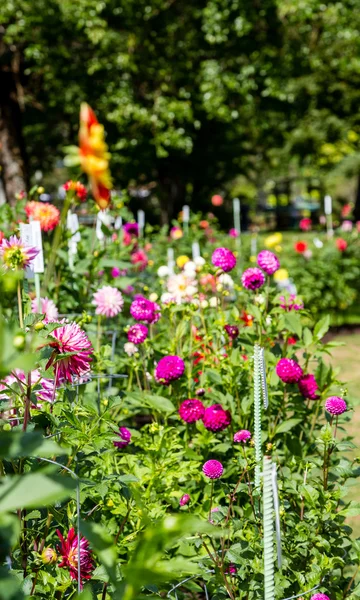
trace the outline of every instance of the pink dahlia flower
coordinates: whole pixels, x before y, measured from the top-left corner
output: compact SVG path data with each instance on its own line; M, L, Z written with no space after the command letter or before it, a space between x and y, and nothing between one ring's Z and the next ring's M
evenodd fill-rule
M224 572L226 574L233 575L237 573L237 569L235 565L232 563L230 563L228 567L227 566Z
M188 504L190 500L190 496L189 494L185 494L180 498L179 503L180 506L184 506Z
M58 551L62 558L61 564L57 565L61 568L68 568L70 572L70 577L74 580L78 580L78 537L75 532L74 528L70 528L66 540L58 529L57 534L60 540L61 544L58 549ZM80 537L80 576L82 584L86 580L91 579L91 574L94 569L94 565L92 559L92 554L89 548L89 543L84 537Z
M325 403L325 410L331 414L334 415L339 415L343 413L347 410L347 404L341 397L333 396L327 399Z
M233 238L235 238L239 237L239 233L237 229L233 228L229 230L229 236Z
M202 418L205 428L214 432L223 430L229 426L231 422L231 415L229 411L224 409L220 404L215 404L205 409L204 415Z
M141 271L145 270L145 269L148 264L148 257L146 253L141 249L139 249L132 253L131 258L131 263L136 266L137 271Z
M119 430L118 435L120 439L120 441L114 441L113 443L115 447L119 448L123 448L127 446L131 441L131 432L125 427L120 427Z
M117 267L113 267L111 270L111 276L114 278L116 278L120 276L121 274L121 270Z
M296 383L300 380L303 375L302 369L298 363L295 360L286 358L281 358L278 362L276 366L276 372L279 378L285 383Z
M96 306L96 310L95 311L97 315L102 315L108 317L114 317L120 313L122 309L124 302L123 297L121 293L117 288L109 286L104 286L94 293L93 298L92 304Z
M168 385L172 382L180 378L183 374L185 370L185 365L183 360L178 356L174 355L170 355L164 357L160 359L156 367L155 372L155 379L158 383L162 383L164 385Z
M234 434L234 438L233 438L235 443L246 443L251 437L251 432L247 430L240 430Z
M44 322L47 323L54 322L58 317L58 310L54 302L50 298L44 297L46 298L40 298L40 312L38 309L38 302L36 298L32 300L31 306L32 310L32 313L40 313L45 315Z
M187 423L191 423L195 422L199 420L203 417L205 411L205 407L201 401L197 399L187 399L181 403L179 410L179 414L182 420Z
M6 267L15 270L19 270L24 269L29 266L39 253L39 250L33 247L26 246L22 240L14 235L9 238L9 240L3 239L2 243L0 246L0 254Z
M231 339L235 339L238 337L239 333L239 329L237 326L233 325L226 325L225 324L224 329L228 335Z
M326 594L322 593L317 593L313 595L310 600L330 600L330 599Z
M123 225L123 231L132 236L137 237L139 236L139 227L137 223L135 222L133 223L127 223Z
M56 361L55 370L58 369L59 380L71 381L74 375L81 376L89 372L91 359L90 355L93 351L91 343L85 332L80 328L78 324L73 322L69 324L65 324L59 327L48 335L55 340L49 344L54 350L46 366L47 369ZM72 353L69 357L68 353Z
M209 478L212 479L216 479L221 477L224 471L223 466L219 461L213 459L206 461L202 468L203 473Z
M265 277L262 271L259 268L255 267L254 268L250 268L244 271L242 275L242 283L245 288L251 290L255 290L263 286L265 282Z
M144 342L147 338L148 334L148 327L142 324L138 323L130 327L129 331L127 333L127 337L129 341L135 344L140 344Z
M158 304L147 299L142 296L138 296L132 303L130 307L130 313L133 318L138 321L144 321L148 323L154 323L158 321L160 317L160 308Z
M257 258L257 262L260 268L268 275L272 275L278 270L280 266L280 262L275 254L268 250L263 250L258 254Z
M296 295L294 294L290 294L289 299L284 296L280 296L280 306L284 311L300 310L304 308L304 303L300 300L296 300Z
M226 248L221 247L214 250L212 257L212 264L217 267L221 269L225 272L229 272L235 267L236 263L236 257L231 251Z
M315 400L319 398L319 396L317 393L318 389L318 385L313 374L307 374L302 376L298 382L298 386L299 390L303 397L308 399Z

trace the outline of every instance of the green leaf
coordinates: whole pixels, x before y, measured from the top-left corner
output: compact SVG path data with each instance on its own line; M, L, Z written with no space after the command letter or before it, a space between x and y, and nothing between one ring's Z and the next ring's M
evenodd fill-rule
M145 394L142 396L147 405L156 410L162 412L175 412L175 407L172 402L168 399L162 396L147 394Z
M327 315L321 319L316 325L314 329L314 337L318 340L322 339L327 332L329 328L330 324L330 315Z
M0 438L0 458L8 459L27 456L42 456L47 457L57 455L69 454L70 450L61 448L53 439L44 439L40 433L36 432L28 432L24 433L20 431L10 432L3 431Z
M299 486L299 491L306 501L313 506L316 506L316 501L317 501L319 497L319 493L315 488L310 485L306 484L303 484Z
M6 477L5 482L0 485L0 511L10 511L22 508L36 508L40 506L47 506L63 500L70 497L76 486L76 481L72 478L67 476L44 474L39 472L18 476Z
M94 551L108 574L110 581L116 586L117 579L116 574L116 567L118 560L116 546L112 537L108 533L105 528L98 523L90 522L81 520L80 525L80 529L83 534L90 543Z
M308 348L312 343L313 339L312 334L309 328L305 327L303 331L303 339L305 347Z
M289 312L284 315L284 320L286 328L291 332L296 334L301 339L302 331L301 319L300 315L295 312Z
M294 427L303 421L300 419L293 418L285 421L284 421L277 426L275 430L275 435L279 434L280 433L284 433L289 431Z

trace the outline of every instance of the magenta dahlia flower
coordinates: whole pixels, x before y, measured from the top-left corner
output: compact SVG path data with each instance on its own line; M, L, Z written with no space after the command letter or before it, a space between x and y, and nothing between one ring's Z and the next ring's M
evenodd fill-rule
M251 437L251 432L247 430L240 430L234 434L234 438L233 438L235 443L246 443Z
M317 393L318 389L318 385L313 374L307 374L302 376L298 382L298 386L299 390L303 397L308 399L315 400L319 398L319 396Z
M214 250L212 257L212 264L217 267L221 269L225 272L229 272L235 267L236 263L236 257L231 251L226 248L221 247Z
M201 401L197 399L187 399L181 403L179 410L179 414L182 420L187 423L191 423L195 422L199 420L203 417L205 411L205 407Z
M61 568L69 568L70 576L73 580L78 580L78 537L75 532L74 528L70 528L66 540L59 530L56 531L61 543L58 549L58 551L62 558L61 564L57 565ZM82 584L86 580L91 579L91 575L94 568L92 557L92 553L89 547L89 543L84 537L80 537L80 576Z
M179 503L180 506L184 506L188 504L190 500L190 496L189 494L185 494L180 498Z
M156 367L155 372L155 380L163 385L167 385L176 380L180 378L183 374L185 370L185 365L183 360L178 356L174 355L170 355L164 357L160 359Z
M302 368L300 366L295 360L286 358L281 358L278 362L276 366L276 372L279 378L285 383L296 383L302 378L303 374Z
M119 436L120 440L118 441L114 441L113 443L115 447L119 448L123 448L127 446L131 441L131 432L125 427L120 427L117 435Z
M206 461L202 468L203 473L209 478L212 479L216 479L221 477L224 471L223 466L219 461L213 459Z
M39 249L25 245L21 238L14 235L9 238L9 240L3 239L2 243L0 246L0 254L6 267L7 267L13 270L19 270L24 269L29 266L39 253Z
M154 323L158 321L160 317L160 309L159 305L147 299L142 296L138 296L132 303L130 307L130 313L135 320L140 321L144 321L148 323Z
M131 326L127 333L127 337L129 341L135 344L140 344L144 342L147 338L148 334L148 327L142 324L138 323L132 326Z
M228 335L231 339L235 339L238 337L239 333L239 329L237 326L233 325L226 325L225 324L224 329Z
M229 426L231 422L231 415L229 411L224 409L220 404L214 404L206 409L202 418L205 428L209 430L214 432L223 430Z
M345 401L341 397L333 396L327 399L325 403L325 410L331 414L332 415L339 415L343 413L347 410L347 405Z
M139 227L137 223L135 222L133 223L127 223L123 225L123 230L128 234L137 237L139 236Z
M233 238L235 238L239 237L239 233L237 229L233 228L232 227L229 231L228 235Z
M293 310L298 311L296 310L300 310L304 308L304 304L301 300L297 300L295 294L290 294L289 298L283 297L285 296L280 296L280 307L284 310L289 312Z
M310 600L330 600L330 599L326 594L322 593L317 593L313 595Z
M36 298L32 300L31 305L32 313L40 313L45 315L44 322L47 323L54 322L58 317L58 310L54 302L50 298L44 297L46 298L40 298L40 312L38 309L38 302Z
M74 375L81 376L89 372L90 368L91 356L93 349L90 341L86 334L77 323L74 322L69 324L65 324L59 327L48 335L55 340L49 344L54 349L45 369L47 369L56 361L56 367L58 371L59 380L71 381ZM68 353L73 353L70 357Z
M250 290L254 290L258 289L264 285L265 281L265 277L262 271L259 268L255 267L253 268L249 268L243 272L242 277L242 283L245 288Z
M257 258L257 262L260 268L268 275L272 275L278 270L280 266L280 262L275 254L268 250L263 250L258 254Z
M92 304L96 306L96 310L95 311L97 315L102 315L108 317L114 317L120 313L122 309L124 302L123 297L121 293L117 288L110 286L104 286L93 294L93 299Z

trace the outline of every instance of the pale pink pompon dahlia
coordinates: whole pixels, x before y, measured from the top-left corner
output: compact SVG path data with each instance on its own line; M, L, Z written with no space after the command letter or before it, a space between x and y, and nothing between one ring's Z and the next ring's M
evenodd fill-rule
M93 298L92 304L96 306L96 310L95 311L97 315L101 315L107 317L114 317L120 313L122 309L124 302L123 297L121 293L117 288L110 286L104 286L94 293Z
M207 408L206 408L202 419L205 427L207 429L214 432L223 430L229 426L231 422L231 415L229 411L224 409L220 404L215 404Z
M226 248L220 247L215 250L212 255L212 264L220 269L225 272L229 272L235 267L236 263L236 257L231 251Z
M268 250L263 250L258 254L257 258L257 262L260 268L268 275L272 275L279 269L280 265L278 258L275 254Z
M155 379L158 383L162 383L164 385L168 385L172 382L180 378L183 374L185 369L185 365L183 360L178 356L174 355L166 356L159 360L155 370Z
M140 344L144 342L147 338L148 334L148 327L142 324L138 323L132 326L131 326L127 333L127 337L129 341L135 344Z
M22 240L13 234L7 241L5 238L0 246L0 255L6 267L15 270L19 270L24 269L29 266L39 253L39 250L33 247L26 246Z
M195 422L199 420L203 417L205 411L205 407L201 401L197 399L187 399L181 403L179 410L179 414L182 420L187 423L191 423Z
M302 378L303 374L302 368L300 366L295 360L286 358L281 358L278 362L276 366L276 372L279 378L285 383L296 383Z
M202 470L205 475L206 476L211 479L216 479L221 477L224 471L223 466L219 461L213 459L206 461L202 468Z
M347 404L341 397L333 396L327 399L325 403L325 410L331 414L332 415L339 415L343 413L347 410Z
M246 443L251 437L251 432L247 430L240 430L234 434L234 438L233 438L235 443Z
M56 361L55 367L58 371L58 376L59 380L71 381L73 376L81 376L89 372L90 368L91 356L93 349L90 341L86 334L77 323L73 323L65 324L57 328L48 335L55 340L49 344L53 350L52 354L46 366L47 369ZM74 353L69 356L61 356L69 353Z
M242 283L245 289L254 290L258 289L264 285L265 281L265 277L262 271L259 268L255 267L254 268L250 268L244 271L242 275Z

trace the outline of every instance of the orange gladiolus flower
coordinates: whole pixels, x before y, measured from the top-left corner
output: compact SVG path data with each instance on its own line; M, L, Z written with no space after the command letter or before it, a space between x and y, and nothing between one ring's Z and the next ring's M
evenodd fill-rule
M101 209L105 209L110 203L110 191L112 187L111 177L109 167L110 154L104 138L104 128L98 121L94 112L88 104L82 102L80 112L79 148L80 164L83 171L88 175L92 189L92 193L98 205Z

